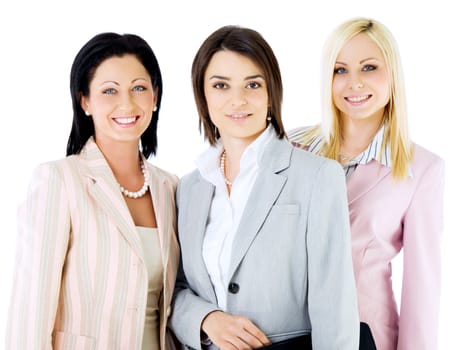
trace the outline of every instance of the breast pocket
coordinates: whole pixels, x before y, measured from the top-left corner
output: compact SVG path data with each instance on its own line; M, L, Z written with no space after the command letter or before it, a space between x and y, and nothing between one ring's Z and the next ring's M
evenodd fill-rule
M279 203L281 204L277 204L272 207L272 212L274 212L279 215L298 215L300 212L300 205L297 203L287 203L289 204L283 203Z
M262 230L266 235L273 235L280 234L280 237L287 236L292 236L299 230L300 206L298 203L278 203L280 204L273 205L270 211L268 216L265 221ZM273 240L277 239L275 237Z

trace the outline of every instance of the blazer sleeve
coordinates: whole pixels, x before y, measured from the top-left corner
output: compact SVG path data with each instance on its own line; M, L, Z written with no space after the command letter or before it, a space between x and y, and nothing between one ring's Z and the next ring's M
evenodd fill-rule
M311 196L308 221L307 243L308 255L308 307L312 330L313 349L339 349L347 350L358 349L359 339L359 321L356 290L354 278L351 248L349 217L347 201L345 177L340 165L334 161L326 160L318 173Z
M221 310L217 306L206 301L193 292L186 281L183 271L182 265L181 263L174 292L173 311L170 320L170 327L180 342L194 349L200 350L202 345L201 341L203 340L201 330L201 325L205 317L210 313L217 310Z
M201 342L201 325L204 319L209 313L220 309L215 305L205 300L194 293L187 281L183 267L183 253L181 255L173 299L173 311L170 317L170 327L180 342L194 349L200 350L202 345ZM181 203L180 199L180 195L182 191L182 186L178 185L176 193L177 212Z
M65 187L56 165L52 163L40 165L34 172L25 202L19 207L18 216L18 233L16 243L17 250L14 277L6 336L6 349L28 350L39 349L52 349L52 335L58 302L63 268L70 234L70 220Z
M398 350L411 349L437 349L439 308L441 280L441 239L443 227L443 198L444 176L444 162L439 158L430 164L420 177L412 199L404 218L403 227L403 272L401 306L399 325Z

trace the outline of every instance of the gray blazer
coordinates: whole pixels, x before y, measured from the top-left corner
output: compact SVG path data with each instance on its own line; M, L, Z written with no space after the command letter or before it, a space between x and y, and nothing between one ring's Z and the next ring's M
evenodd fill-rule
M359 322L351 254L350 235L345 179L341 166L336 162L293 147L288 141L275 138L268 144L260 163L258 176L251 193L233 243L226 312L247 317L261 329L273 342L312 332L313 349L342 349L351 350L358 349L359 333ZM216 296L202 256L202 245L208 216L215 187L196 170L180 179L177 192L178 220L178 232L181 248L181 265L174 296L174 304L170 325L181 342L190 348L201 349L201 323L207 314L218 309Z

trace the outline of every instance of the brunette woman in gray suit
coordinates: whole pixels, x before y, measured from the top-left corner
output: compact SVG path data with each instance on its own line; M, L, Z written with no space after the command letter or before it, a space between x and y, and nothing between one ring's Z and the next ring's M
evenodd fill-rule
M281 116L282 84L278 63L271 48L259 33L246 27L226 26L217 30L205 40L196 55L192 67L192 81L199 117L199 125L211 147L197 159L197 169L181 179L177 190L178 226L182 261L176 288L171 326L178 338L188 349L251 349L294 338L299 349L358 349L359 327L350 245L349 223L344 175L341 166L336 162L293 147L286 138Z

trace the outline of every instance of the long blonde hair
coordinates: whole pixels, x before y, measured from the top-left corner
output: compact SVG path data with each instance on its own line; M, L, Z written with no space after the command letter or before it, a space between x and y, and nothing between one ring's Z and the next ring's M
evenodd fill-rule
M302 144L307 144L319 136L323 136L323 143L320 151L321 155L333 159L337 159L340 152L342 134L341 136L340 112L333 102L332 87L335 63L340 51L349 40L360 33L366 34L379 48L383 54L389 75L390 87L390 100L385 107L384 118L385 132L381 152L383 152L386 144L390 143L392 163L392 176L397 179L405 179L408 174L408 168L413 156L413 149L408 130L406 101L403 72L398 47L392 34L383 24L375 20L361 17L346 21L337 27L328 38L323 49L322 64L322 89L321 93L322 111L322 119L321 124L305 132Z

